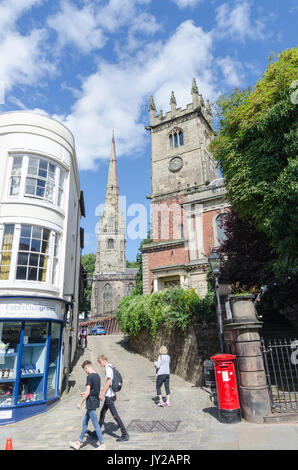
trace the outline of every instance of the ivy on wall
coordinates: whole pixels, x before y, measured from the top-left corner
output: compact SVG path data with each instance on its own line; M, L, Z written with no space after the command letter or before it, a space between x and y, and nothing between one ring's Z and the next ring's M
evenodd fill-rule
M173 288L146 295L133 295L123 298L120 303L116 314L119 326L122 331L131 336L135 336L144 328L148 330L153 338L156 338L160 326L164 325L170 328L175 326L184 330L191 324L191 322L213 319L215 314L215 309L214 305L215 299L215 295L213 291L208 291L207 295L203 298L193 289L189 289Z

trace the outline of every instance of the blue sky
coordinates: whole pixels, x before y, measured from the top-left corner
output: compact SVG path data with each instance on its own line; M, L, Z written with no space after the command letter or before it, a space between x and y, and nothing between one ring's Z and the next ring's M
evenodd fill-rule
M0 112L22 109L45 113L61 121L74 133L79 164L81 186L84 191L87 215L82 221L86 236L84 253L96 251L96 207L104 202L112 129L115 128L120 194L126 198L126 206L131 211L127 217L127 226L133 221L134 204L143 204L149 212L149 202L145 197L151 193L150 137L144 126L148 124L148 106L150 94L154 96L157 109L169 110L170 94L174 89L178 106L184 106L192 100L190 94L192 78L196 77L198 87L204 98L214 103L222 93L230 93L234 87L245 88L256 83L264 73L269 55L296 46L297 39L298 0L173 0L0 0ZM134 260L141 240L127 238L127 259Z

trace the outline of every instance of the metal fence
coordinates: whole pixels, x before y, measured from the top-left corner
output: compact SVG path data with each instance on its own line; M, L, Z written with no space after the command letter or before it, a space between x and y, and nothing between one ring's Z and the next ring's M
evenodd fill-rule
M261 341L267 378L272 409L272 413L298 413L298 340L285 338L272 339L264 340L262 337Z

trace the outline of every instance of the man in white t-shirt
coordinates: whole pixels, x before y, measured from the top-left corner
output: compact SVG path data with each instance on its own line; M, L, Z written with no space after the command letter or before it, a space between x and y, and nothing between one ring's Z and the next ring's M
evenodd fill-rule
M105 402L104 403L100 413L99 424L100 428L103 425L106 413L108 409L109 409L113 417L117 423L120 428L121 432L121 436L117 440L118 442L127 441L129 440L129 436L125 427L116 409L115 404L117 397L115 393L112 388L113 374L113 369L112 365L108 363L107 357L101 354L98 358L98 362L101 366L105 368L106 384L100 396L100 400ZM89 432L90 436L94 434Z

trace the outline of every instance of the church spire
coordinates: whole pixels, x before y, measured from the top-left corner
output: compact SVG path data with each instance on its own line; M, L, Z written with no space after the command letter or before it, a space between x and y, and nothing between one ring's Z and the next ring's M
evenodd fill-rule
M107 186L106 199L107 199L108 192L112 191L115 195L118 200L119 197L118 190L119 192L118 183L117 166L116 149L114 133L114 129L113 128L112 137L111 153L110 157L109 170Z
M125 270L125 223L121 215L120 209L118 180L117 169L116 146L115 142L114 129L112 135L111 152L109 166L108 178L106 190L105 204L103 216L99 219L98 248L96 258L96 272L121 272Z

